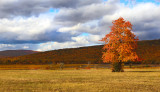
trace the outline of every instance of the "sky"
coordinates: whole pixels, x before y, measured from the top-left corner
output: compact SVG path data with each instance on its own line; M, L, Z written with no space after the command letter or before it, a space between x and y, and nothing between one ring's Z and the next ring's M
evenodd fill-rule
M110 32L110 26L112 26L112 21L117 19L122 16L126 21L130 21L133 26L133 33L138 36L140 40L147 40L160 39L160 0L0 0L0 50L13 50L22 49L29 50L44 51L60 49L67 48L73 48L85 46L99 45L104 43L99 41L102 38L108 33Z

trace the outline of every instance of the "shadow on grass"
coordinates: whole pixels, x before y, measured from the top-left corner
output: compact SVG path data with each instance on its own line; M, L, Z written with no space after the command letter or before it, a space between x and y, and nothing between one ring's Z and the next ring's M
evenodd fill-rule
M160 71L125 71L128 72L144 72L142 73L149 72L160 72Z

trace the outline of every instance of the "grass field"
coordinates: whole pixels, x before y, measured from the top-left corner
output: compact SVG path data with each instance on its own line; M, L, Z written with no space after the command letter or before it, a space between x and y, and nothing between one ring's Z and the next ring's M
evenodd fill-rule
M22 65L16 64L14 65L0 65L0 70L38 70L36 69L44 70L48 69L49 70L58 70L60 69L60 65L58 64L53 64L55 65L50 64L44 65ZM66 70L71 69L75 69L80 68L78 69L82 68L83 69L88 67L93 68L99 69L106 68L111 68L111 65L109 64L89 64L89 67L88 64L64 64L64 68L65 70L68 69ZM149 64L151 65L139 64L134 64L133 63L132 68L155 68L160 67L160 65L153 65ZM130 68L129 65L126 64L124 67L125 68Z
M125 72L119 73L114 73L109 69L99 69L83 70L85 69L77 70L0 70L0 92L160 92L160 69L156 68L158 69L125 69Z
M55 70L59 70L60 68L59 69L60 65L58 64L54 65L50 64L44 65L20 65L16 64L18 65L14 64L16 65L0 65L0 70L35 70L39 69L43 70L50 69ZM87 64L65 64L64 67L64 69L75 69L77 67L83 66L87 67ZM89 65L93 67L94 65L95 64L91 64ZM102 66L100 65L99 65L100 67ZM104 66L109 66L107 65L106 65Z

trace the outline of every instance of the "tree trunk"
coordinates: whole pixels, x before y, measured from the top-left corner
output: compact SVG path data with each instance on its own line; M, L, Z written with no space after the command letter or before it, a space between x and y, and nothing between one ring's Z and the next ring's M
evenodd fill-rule
M132 68L132 64L131 61L129 65L130 67L131 68Z
M120 60L119 62L113 62L112 65L112 72L124 72L123 68L123 64Z

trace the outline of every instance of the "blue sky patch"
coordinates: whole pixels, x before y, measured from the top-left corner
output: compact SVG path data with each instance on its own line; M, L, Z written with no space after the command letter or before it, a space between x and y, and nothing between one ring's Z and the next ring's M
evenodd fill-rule
M155 0L120 0L120 3L124 3L126 5L130 4L132 2L136 2L136 4L139 3L153 3L159 5L160 5L160 2L159 2Z
M88 36L90 34L88 33L84 33L86 32L83 33L79 36Z
M54 13L58 13L59 11L59 9L55 9L51 8L50 7L49 12Z

